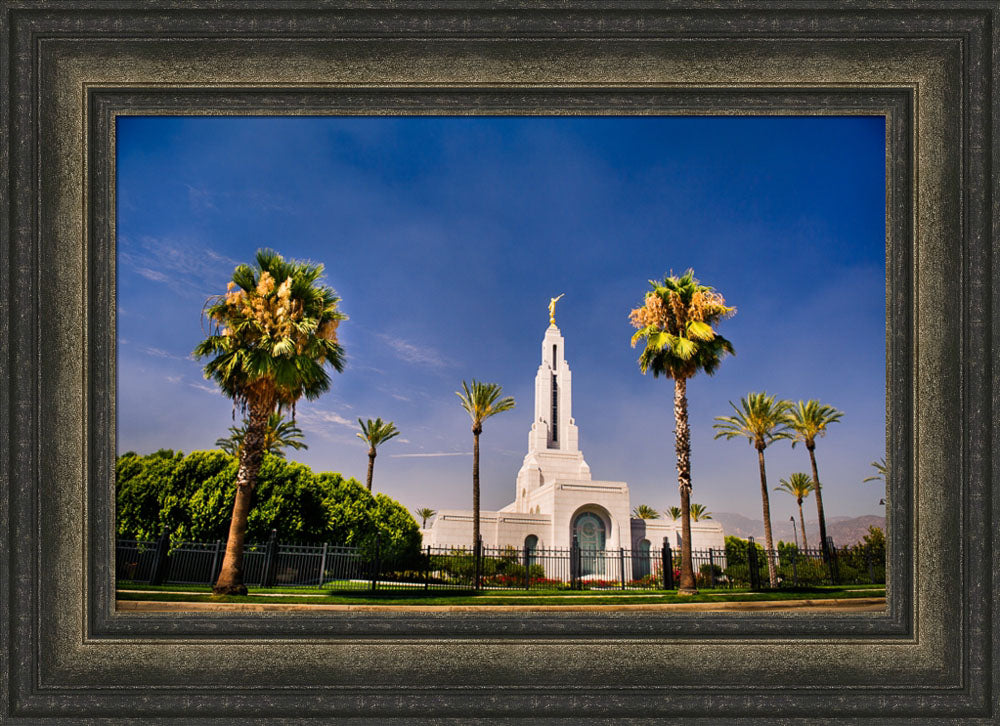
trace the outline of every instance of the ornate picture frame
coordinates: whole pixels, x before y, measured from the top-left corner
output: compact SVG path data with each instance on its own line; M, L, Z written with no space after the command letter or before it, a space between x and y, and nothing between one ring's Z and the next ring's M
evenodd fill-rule
M714 723L797 721L992 723L996 717L992 520L997 362L991 346L997 310L995 116L997 3L972 0L903 3L762 1L749 4L586 0L555 2L412 1L114 3L103 0L1 2L0 6L3 227L0 285L7 299L2 314L4 435L0 437L0 639L4 645L0 713L11 724L71 718L96 723L376 721L439 722L448 718L635 722L703 717ZM417 614L127 614L115 612L113 577L115 338L114 120L121 114L869 114L887 118L887 277L888 607L885 613L796 615L615 613Z

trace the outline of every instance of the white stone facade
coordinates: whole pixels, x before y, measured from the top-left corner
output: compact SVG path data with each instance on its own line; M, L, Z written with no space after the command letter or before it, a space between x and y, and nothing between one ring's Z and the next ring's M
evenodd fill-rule
M485 547L510 546L520 549L530 540L537 549L570 548L575 534L581 548L616 552L621 548L638 551L644 547L659 550L665 537L674 549L680 546L680 521L632 519L628 485L624 482L595 480L579 448L578 429L572 416L572 375L564 355L564 338L554 323L546 330L541 349L541 361L535 379L534 418L528 438L528 451L517 474L514 501L499 511L480 511L481 533ZM466 547L472 544L472 511L439 510L432 525L422 531L424 545ZM693 549L724 549L724 535L721 525L710 520L691 523Z

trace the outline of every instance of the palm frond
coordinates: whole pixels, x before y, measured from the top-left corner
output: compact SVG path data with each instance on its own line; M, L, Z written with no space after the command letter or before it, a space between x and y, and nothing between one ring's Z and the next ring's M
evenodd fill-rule
M372 448L376 448L383 443L397 436L401 433L395 426L394 422L388 421L384 423L380 417L374 420L370 419L363 421L359 417L358 422L361 428L361 432L355 434Z
M501 398L503 387L495 383L485 383L473 379L471 385L462 380L462 391L456 392L463 408L470 416L474 428L481 426L484 420L499 413L515 408L515 399L509 396Z
M692 521L699 521L712 519L711 513L701 504L695 503L691 503L690 508L690 514Z
M776 400L775 396L762 392L752 392L740 400L739 406L729 401L734 413L730 416L717 416L713 427L717 432L714 437L730 439L738 437L747 438L750 444L761 450L775 441L791 437L787 415L790 404L786 401Z
M274 250L262 249L257 252L254 265L240 265L235 268L227 292L207 301L204 312L211 328L206 338L194 348L196 359L208 359L204 366L205 377L214 381L237 405L245 406L251 396L268 395L271 405L292 408L299 398L315 399L329 388L331 381L325 370L326 365L339 372L344 368L344 351L335 341L336 325L347 317L337 308L340 300L333 289L319 283L324 267L316 263L285 259Z
M811 476L805 473L797 472L790 475L789 479L779 479L779 486L775 487L775 491L782 491L791 495L798 500L807 498L815 489L815 484Z
M867 477L862 480L863 482L876 481L886 481L888 473L888 469L885 456L883 458L877 461L873 461L870 465L877 471L874 475Z
M632 516L638 519L648 520L659 519L659 513L653 508L644 504L640 504L633 509Z
M799 401L795 404L790 404L787 413L788 425L792 431L793 447L800 442L804 443L809 447L813 446L817 437L825 436L828 426L839 421L844 416L842 412L828 405L821 404L818 400L813 399L808 401Z
M694 276L693 270L688 269L680 278L668 273L661 282L650 280L651 290L647 291L642 306L631 311L628 319L637 330L630 339L632 347L645 340L645 345L637 361L642 374L652 370L654 377L664 376L675 379L691 377L701 370L710 375L716 371L723 356L735 354L732 344L717 334L712 325L735 313L735 308L725 305L724 299L710 287L701 284Z
M305 434L291 421L285 420L280 413L276 412L269 416L264 437L264 450L282 458L285 456L284 448L292 448L298 450L308 449L307 445L302 440ZM243 444L249 422L245 418L241 426L229 428L230 436L216 440L215 445L233 456L238 455Z

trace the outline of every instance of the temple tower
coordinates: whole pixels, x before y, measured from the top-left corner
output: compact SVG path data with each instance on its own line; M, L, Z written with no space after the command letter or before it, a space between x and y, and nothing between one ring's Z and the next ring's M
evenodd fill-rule
M558 479L562 481L591 481L591 472L579 448L578 429L572 416L572 373L565 358L564 339L556 325L551 323L545 333L541 347L540 362L535 379L534 419L529 433L528 450L517 478L516 511L530 511L529 501L533 492Z

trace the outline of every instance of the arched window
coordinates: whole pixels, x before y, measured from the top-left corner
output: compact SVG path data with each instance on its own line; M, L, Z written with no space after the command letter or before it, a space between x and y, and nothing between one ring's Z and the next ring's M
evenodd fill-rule
M535 551L538 545L538 538L535 534L530 534L524 539L525 561L525 565L530 567L531 565L535 563Z
M605 570L605 556L606 528L603 519L594 512L584 511L575 518L572 531L580 550L580 575L604 574Z
M605 546L606 531L604 523L600 516L592 512L583 512L576 517L573 532L576 536L578 544L581 550L603 550Z
M633 560L633 575L635 579L641 579L649 575L651 571L651 542L647 539L643 539L638 543L638 547Z

